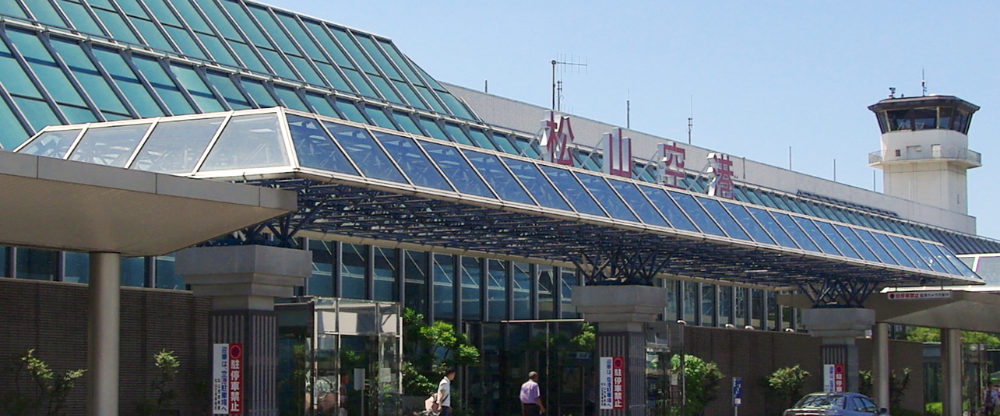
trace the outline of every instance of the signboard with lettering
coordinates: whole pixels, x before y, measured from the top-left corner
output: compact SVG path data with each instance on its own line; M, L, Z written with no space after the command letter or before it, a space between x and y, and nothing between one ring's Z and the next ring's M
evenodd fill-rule
M613 379L613 410L623 410L625 407L625 368L624 357L613 357L612 363Z
M729 155L718 153L710 153L708 156L708 165L709 163L708 173L710 180L708 191L709 195L730 199L735 199L732 166L732 162Z
M889 292L887 295L889 300L917 300L940 299L949 299L953 296L951 291L943 290L945 291L916 291L894 292Z
M631 139L623 136L622 129L618 128L610 133L605 133L603 137L604 149L604 160L602 168L603 172L607 174L629 178L632 178L632 152Z
M666 186L683 189L682 180L686 177L685 168L686 151L672 142L658 144L658 151L660 158L658 165L658 170L660 178L660 182Z
M554 111L549 111L549 120L542 120L542 136L540 140L540 144L542 148L542 156L545 161L574 167L574 163L570 146L573 142L575 138L572 129L569 116L563 116L557 117Z
M212 402L213 414L243 414L243 409L243 381L244 369L242 344L234 344L218 343L213 345L213 398Z
M601 410L609 410L613 409L613 361L612 357L600 357L599 362L598 374L599 378L600 392L599 402Z
M733 377L733 406L741 406L742 390L742 379L739 377Z
M845 366L842 364L828 364L823 366L824 376L824 391L830 393L840 393L846 391L846 379Z

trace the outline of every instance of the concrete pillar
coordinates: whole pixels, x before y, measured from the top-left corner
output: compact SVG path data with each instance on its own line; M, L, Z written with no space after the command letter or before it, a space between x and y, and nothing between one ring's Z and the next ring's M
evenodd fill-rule
M815 308L802 311L802 324L812 336L822 338L822 353L823 364L844 364L847 377L846 391L857 391L859 384L859 371L858 348L855 342L856 337L865 336L875 322L875 310L856 308Z
M277 321L273 306L275 297L292 297L295 287L304 285L304 278L311 274L311 255L310 251L257 245L190 248L177 253L176 270L193 289L195 296L207 296L213 298L213 310L210 317L210 343L242 343L244 351L243 415L278 416L277 389Z
M889 389L891 376L889 362L889 323L876 323L873 335L873 345L874 343L872 375L874 395L873 399L880 408L890 409L890 393Z
M656 321L658 315L666 307L667 289L647 286L621 285L623 286L588 286L574 288L572 301L587 322L597 322L596 349L597 357L624 357L624 409L616 410L598 410L599 416L644 416L646 412L645 372L646 364L646 333L647 323Z
M88 336L87 401L87 415L92 416L114 416L119 414L120 299L120 255L116 253L90 253L89 278Z
M943 403L943 416L962 416L962 361L961 338L961 330L957 329L941 329L941 355L943 378L942 377L944 393Z

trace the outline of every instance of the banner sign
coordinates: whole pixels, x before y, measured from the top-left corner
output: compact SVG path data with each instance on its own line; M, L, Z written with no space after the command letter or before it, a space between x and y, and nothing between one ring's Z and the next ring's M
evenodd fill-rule
M623 357L613 357L612 361L613 373L613 388L614 392L613 397L613 410L625 410L625 365Z
M222 343L213 345L213 401L213 414L242 414L243 406L242 388L243 384L243 351L242 344L231 344Z
M946 291L917 291L895 292L891 292L887 294L889 300L917 300L940 299L950 299L952 295L952 291Z
M609 410L613 409L613 357L600 357L598 372L600 387L600 410Z

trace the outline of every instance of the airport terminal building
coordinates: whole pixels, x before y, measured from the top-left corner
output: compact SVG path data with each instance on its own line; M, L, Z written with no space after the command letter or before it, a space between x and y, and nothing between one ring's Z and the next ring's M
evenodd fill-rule
M430 322L450 322L484 352L480 366L462 369L455 396L470 414L501 415L516 412L510 398L529 370L543 372L549 408L563 414L587 414L596 353L565 344L585 330L594 306L573 297L583 286L643 285L655 287L662 300L642 341L652 341L648 356L681 350L718 362L727 376L747 379L747 414L763 414L763 393L750 383L779 367L802 363L818 370L830 357L820 355L820 342L804 333L802 310L778 301L781 294L806 294L813 307L861 307L884 287L998 284L989 275L1000 241L976 235L975 218L967 214L966 170L982 165L979 153L969 150L968 133L976 105L951 96L888 98L870 106L882 131L882 149L869 155L870 164L884 171L885 194L862 189L725 154L725 149L706 149L437 81L384 37L250 0L9 0L0 5L0 156L49 158L142 172L292 191L298 203L294 212L197 244L204 247L263 245L298 250L310 261L306 278L274 302L279 378L302 378L307 391L351 369L352 414L399 414L400 406L386 404L383 393L399 393L402 308L411 308ZM207 281L178 269L180 254L150 250L120 251L121 319L121 412L128 415L152 376L150 356L165 348L182 358L180 414L207 413L210 338L210 312L226 294L197 288ZM95 267L86 247L69 244L44 247L11 231L21 224L0 224L0 303L3 358L34 348L58 369L86 367L86 350L53 346L77 345L88 337L86 292ZM673 404L669 377L653 370L629 400L660 410ZM278 402L266 405L279 414L313 414L315 399L297 383L277 383ZM893 341L893 369L920 367L920 345ZM99 234L116 222L91 211L90 225L70 231ZM70 408L81 414L85 400L82 394L70 396ZM306 350L307 369L294 358L299 348ZM861 340L861 354L875 355L874 347ZM915 392L906 402L917 408L924 400ZM173 215L152 206L148 215ZM0 177L14 169L0 163Z

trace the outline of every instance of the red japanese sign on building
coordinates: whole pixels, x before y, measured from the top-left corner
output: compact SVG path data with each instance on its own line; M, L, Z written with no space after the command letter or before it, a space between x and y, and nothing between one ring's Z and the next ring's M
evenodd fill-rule
M570 122L570 117L561 115L557 123L555 111L549 111L549 119L542 121L542 136L540 142L543 149L542 156L544 160L555 163L570 166L574 165L570 146L574 140L574 136Z
M227 344L223 343L213 345L213 414L243 414L243 391L244 365L242 344Z
M626 401L625 397L625 366L624 357L612 357L612 384L613 388L612 403L613 410L621 410L625 408Z
M667 186L684 189L682 181L686 176L685 170L685 162L686 154L685 149L679 147L673 142L658 144L658 150L659 158L658 169L661 183Z
M607 174L629 178L632 178L632 152L631 139L623 136L622 129L618 128L613 132L604 134L603 138L604 148L604 155L603 172Z
M735 197L734 192L732 165L729 155L718 153L709 153L708 160L709 165L708 170L709 177L711 181L709 185L708 194L714 196L731 199Z

